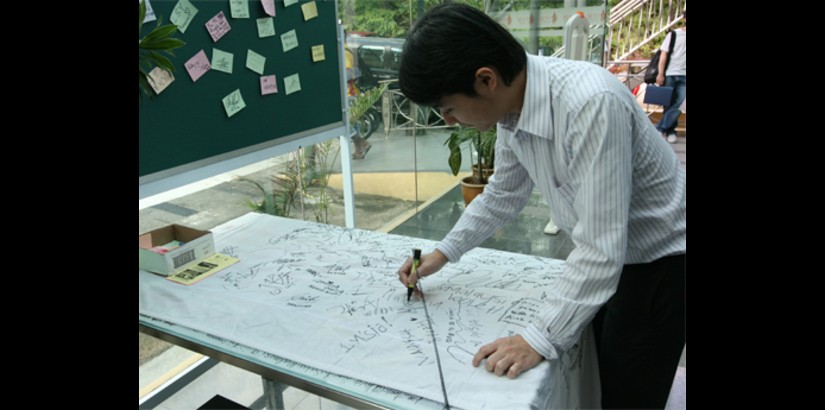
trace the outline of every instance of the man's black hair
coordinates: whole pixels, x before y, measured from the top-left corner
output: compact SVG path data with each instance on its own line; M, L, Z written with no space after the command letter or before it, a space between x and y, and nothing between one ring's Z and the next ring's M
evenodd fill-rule
M459 93L472 97L476 95L474 84L476 71L482 67L493 67L499 72L505 85L510 85L516 76L526 65L527 58L523 47L505 28L478 9L460 3L447 3L433 7L417 22L408 35L401 56L399 71L399 83L401 91L411 100L421 105L436 106L444 96Z

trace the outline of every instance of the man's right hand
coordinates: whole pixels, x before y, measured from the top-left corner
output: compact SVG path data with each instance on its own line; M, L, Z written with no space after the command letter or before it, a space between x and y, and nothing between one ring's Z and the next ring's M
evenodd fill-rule
M415 285L419 278L431 275L440 270L448 261L445 255L436 249L432 252L421 256L419 265L416 271L416 275L411 276L412 258L409 258L405 261L397 272L399 277L400 282L406 286L411 285Z
M657 76L656 80L656 84L659 86L663 86L665 82L665 78L664 74L660 71Z

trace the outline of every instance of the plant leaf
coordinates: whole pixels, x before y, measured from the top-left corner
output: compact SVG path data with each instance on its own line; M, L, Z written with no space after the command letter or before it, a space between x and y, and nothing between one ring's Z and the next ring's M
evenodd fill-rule
M448 163L452 172L455 177L458 173L459 172L462 160L460 146L456 145L451 147L450 155L448 159Z
M151 52L146 55L145 59L150 63L158 66L170 72L174 72L174 67L169 59L158 53L154 52Z
M158 50L170 52L171 49L182 47L185 43L178 39L170 38L165 39L160 39L154 40L150 42L145 43L141 43L140 48L147 50Z
M157 27L148 34L141 40L140 45L144 47L144 44L152 43L152 42L165 39L170 37L177 30L177 26L173 24L165 25L166 26Z
M146 1L143 0L139 1L139 37L140 35L141 30L142 31L143 22L145 18L146 7L145 6L145 2Z

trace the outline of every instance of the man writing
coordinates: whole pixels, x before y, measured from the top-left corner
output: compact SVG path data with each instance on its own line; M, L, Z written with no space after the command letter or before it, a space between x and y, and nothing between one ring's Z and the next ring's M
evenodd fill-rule
M684 289L686 234L685 173L670 146L663 140L628 90L607 71L590 63L529 55L503 27L478 10L458 3L435 6L413 27L405 43L399 73L400 91L417 104L439 107L446 122L485 130L497 125L496 169L483 193L468 206L459 221L431 253L422 255L416 275L410 276L410 259L398 271L400 281L406 285L437 272L448 262L457 263L463 254L480 244L521 211L536 186L547 202L557 225L570 235L576 247L570 254L564 271L535 320L518 335L501 338L479 348L473 360L474 367L484 362L486 370L513 378L537 365L542 360L555 360L577 342L585 326L593 321L598 348L603 408L663 408L684 343Z

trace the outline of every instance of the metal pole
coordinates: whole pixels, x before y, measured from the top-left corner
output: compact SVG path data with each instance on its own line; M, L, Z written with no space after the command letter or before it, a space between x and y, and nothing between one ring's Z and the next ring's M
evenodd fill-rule
M264 402L267 410L284 410L285 406L282 393L288 387L281 383L270 380L262 376L263 392Z
M529 48L528 52L537 56L539 48L539 15L540 11L539 4L539 0L530 0L530 6L532 21L530 25L529 34Z
M344 31L343 26L339 19L338 30L338 40L340 72L342 96L343 117L346 129L346 134L339 137L341 161L342 167L342 182L345 217L345 223L347 228L355 228L354 184L352 170L352 158L350 148L350 142L352 131L349 120L346 77L346 65L344 49Z

